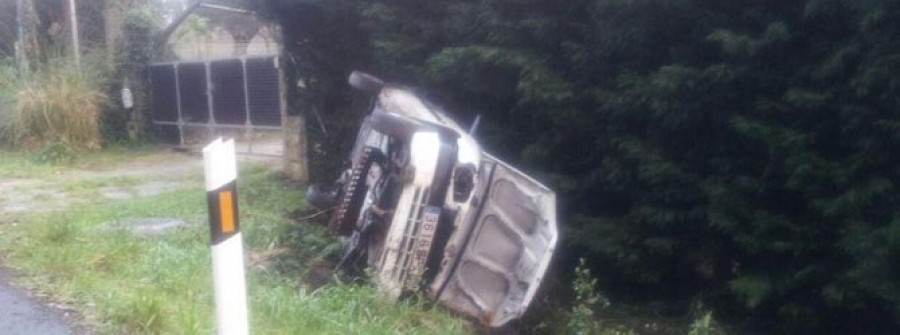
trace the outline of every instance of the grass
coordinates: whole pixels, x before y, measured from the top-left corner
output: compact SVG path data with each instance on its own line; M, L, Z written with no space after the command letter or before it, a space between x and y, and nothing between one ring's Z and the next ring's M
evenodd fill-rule
M160 162L171 158L172 154L164 151L165 147L158 144L144 142L136 144L118 143L108 144L100 151L92 151L80 152L68 165L74 167L95 170L107 170L122 162L126 162L134 164Z
M16 224L0 225L0 262L19 270L23 284L77 309L85 318L87 325L100 333L207 334L214 331L214 311L205 197L200 180L191 179L180 189L155 196L124 201L97 201L54 213L29 215ZM287 214L303 207L302 187L285 183L276 174L257 166L242 166L238 185L242 228L249 255L272 255L261 261L252 263L248 270L248 294L251 316L251 331L255 334L393 334L402 333L453 334L471 331L462 322L439 309L428 309L414 302L391 303L382 300L371 285L330 282L316 289L301 280L329 263L338 249L338 244L318 227L292 223ZM123 223L131 218L176 217L187 221L187 225L157 237L138 237L126 230ZM30 166L28 159L20 158L0 162L0 177L13 166ZM126 179L78 184L84 188L133 181Z
M40 162L34 154L30 153L7 150L0 149L0 178L36 178L55 174L62 171L65 167L61 166L56 166Z
M138 176L116 176L112 177L99 177L85 178L65 181L61 186L62 190L68 192L89 191L104 187L126 187L138 185L145 181L148 177Z
M158 162L171 158L172 154L163 152L161 146L152 144L129 145L119 144L112 144L99 151L80 151L69 160L49 163L41 159L42 153L37 150L30 151L16 150L8 147L0 146L0 178L37 178L46 179L50 176L57 175L73 169L85 169L101 171L109 169L123 162L128 162L133 164Z

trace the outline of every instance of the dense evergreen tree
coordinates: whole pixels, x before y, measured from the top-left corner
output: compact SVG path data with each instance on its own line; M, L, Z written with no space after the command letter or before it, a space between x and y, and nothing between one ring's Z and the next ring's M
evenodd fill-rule
M334 181L342 170L355 135L369 101L348 89L347 78L354 69L365 68L371 58L368 35L359 25L360 16L356 0L246 0L251 7L280 25L284 52L282 59L283 71L290 82L286 86L288 94L288 113L293 115L298 113L304 115L309 143L308 154L310 178L317 181Z
M900 157L892 151L900 142L900 10L900 2L888 0L726 1L700 0L570 0L300 1L278 0L284 6L313 3L320 11L337 10L341 27L316 26L311 30L365 38L318 40L326 49L301 51L326 54L300 73L320 73L319 65L333 68L322 79L340 83L349 65L360 66L392 80L420 85L464 122L481 113L486 120L479 136L488 149L539 174L556 188L562 200L561 217L566 226L565 242L572 252L589 258L613 295L621 291L662 296L676 302L700 297L734 319L748 318L764 329L797 332L815 331L884 333L898 330L900 315ZM347 89L334 83L311 97L325 99ZM288 42L296 32L281 17Z

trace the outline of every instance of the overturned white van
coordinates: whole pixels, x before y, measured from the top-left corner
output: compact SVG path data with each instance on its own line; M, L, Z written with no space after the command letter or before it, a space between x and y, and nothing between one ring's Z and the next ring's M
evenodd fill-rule
M310 187L308 200L317 207L335 208L328 227L333 233L348 237L344 255L338 266L347 269L367 267L378 288L390 297L397 298L409 292L421 292L457 313L492 327L498 327L523 315L533 298L545 274L557 241L556 202L554 192L522 172L483 152L475 139L441 111L406 88L389 84L364 73L354 72L350 77L350 85L374 95L373 109L362 124L350 158L351 166L335 185Z

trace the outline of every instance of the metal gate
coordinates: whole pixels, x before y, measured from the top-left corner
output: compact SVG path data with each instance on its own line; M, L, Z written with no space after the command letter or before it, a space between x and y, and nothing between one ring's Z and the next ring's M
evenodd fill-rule
M252 140L256 131L281 131L283 113L277 57L270 56L251 56L213 60L160 63L152 64L149 69L153 110L152 122L165 137L177 139L178 147L193 148L224 132L242 134L251 139L250 151L252 155Z

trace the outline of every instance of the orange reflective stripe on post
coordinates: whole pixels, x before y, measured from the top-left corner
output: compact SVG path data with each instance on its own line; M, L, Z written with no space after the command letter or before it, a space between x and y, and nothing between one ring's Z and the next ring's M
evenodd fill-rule
M229 233L234 232L235 228L234 219L234 210L232 192L230 191L223 191L219 193L219 203L220 213L221 229L223 233Z

